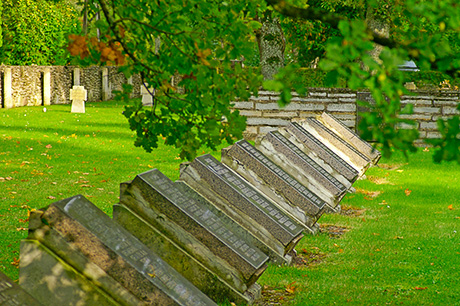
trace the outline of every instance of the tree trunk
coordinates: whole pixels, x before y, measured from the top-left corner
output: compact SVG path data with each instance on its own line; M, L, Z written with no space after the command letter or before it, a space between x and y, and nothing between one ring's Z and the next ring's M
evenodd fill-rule
M269 16L263 20L262 25L257 34L257 39L259 50L261 68L264 79L267 80L273 79L273 76L277 73L280 68L284 67L285 38L278 18L273 18Z
M384 20L381 16L376 15L375 9L369 6L366 13L366 21L369 28L376 33L388 38L389 36L390 26L388 22ZM379 56L383 48L382 45L374 44L374 49L369 53L376 62L381 63Z

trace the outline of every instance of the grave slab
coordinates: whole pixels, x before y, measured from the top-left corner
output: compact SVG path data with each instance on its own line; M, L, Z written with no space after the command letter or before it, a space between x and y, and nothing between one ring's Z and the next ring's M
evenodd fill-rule
M349 188L356 180L359 174L358 170L353 167L346 161L300 125L296 122L292 122L285 130L280 130L281 133L298 147L302 146L304 152L327 170L325 166L331 167L329 173L330 173L343 184ZM343 176L350 183L346 184L338 175ZM320 163L321 160L323 164Z
M346 141L364 155L371 160L372 164L377 164L381 156L381 153L370 145L369 143L365 141L357 134L346 126L339 120L329 113L323 112L321 116L318 117L319 121L339 136Z
M181 179L204 196L258 238L276 253L266 254L277 263L290 263L291 258L286 256L295 246L302 237L303 226L295 220L239 175L232 170L215 159L215 158L208 154L196 158L192 163L184 166L181 170Z
M265 270L268 257L253 245L235 233L234 228L239 227L237 223L230 224L229 220L222 220L224 216L218 214L215 208L207 201L197 201L191 197L157 169L146 172L138 175L128 186L124 187L120 197L120 203L128 207L143 217L146 221L155 226L178 244L188 249L189 252L200 258L203 263L222 277L233 275L233 283L240 289L242 283L250 287ZM158 218L161 214L166 221L159 223ZM168 220L168 226L165 225Z
M312 118L308 118L300 123L303 127L315 137L321 141L338 155L340 156L356 169L361 176L366 171L371 164L371 160L364 155L344 140L322 124L321 122L316 119Z
M0 272L0 306L44 306L40 302L28 293L25 290L10 279L4 274Z
M182 275L189 280L199 289L210 298L217 302L223 302L228 301L238 304L251 305L256 299L260 298L261 290L260 286L256 282L242 293L233 287L224 279L217 275L195 258L179 245L170 239L158 229L150 224L140 216L126 206L119 204L115 204L113 208L114 219L163 259Z
M337 206L340 201L346 193L348 188L333 176L320 165L285 137L278 131L274 131L267 134L262 140L258 147L263 153L269 157L279 165L283 167L289 174L295 177L300 182L308 182L313 186L320 190L317 195L325 194L332 197L332 201L327 201L327 199L323 198L329 206L333 207Z
M322 199L309 188L313 188L317 192L320 190L308 182L304 182L306 186L298 182L298 181L245 140L242 140L237 142L229 148L222 150L222 159L225 164L229 166L254 185L261 189L268 195L285 210L295 217L298 210L304 213L298 220L304 222L311 232L317 220L322 214L326 204ZM323 198L329 195L322 194ZM269 192L265 192L269 188Z
M148 305L217 305L170 266L126 230L110 218L82 196L80 195L51 204L40 217L40 221L63 238L68 246L97 266L132 294ZM52 250L54 244L50 243L46 246ZM46 239L46 233L41 233L42 239ZM40 237L40 232L36 231L35 237ZM59 253L59 249L53 251Z

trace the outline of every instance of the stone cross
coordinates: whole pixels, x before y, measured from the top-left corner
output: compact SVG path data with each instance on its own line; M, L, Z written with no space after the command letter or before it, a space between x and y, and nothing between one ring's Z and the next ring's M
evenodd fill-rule
M73 87L70 91L70 98L72 101L71 113L85 113L85 102L87 99L87 90L84 89L84 86L73 86Z
M148 87L150 86L146 83L141 85L142 103L145 106L152 106L153 104L154 87Z

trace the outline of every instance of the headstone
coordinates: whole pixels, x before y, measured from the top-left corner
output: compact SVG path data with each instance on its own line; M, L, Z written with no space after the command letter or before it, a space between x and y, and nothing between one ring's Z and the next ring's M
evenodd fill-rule
M50 75L51 75L49 66L44 69L43 76L43 105L50 105L51 103L51 79Z
M196 158L194 161L181 169L181 179L204 196L250 232L270 248L270 252L266 252L272 260L279 263L290 263L291 258L288 254L303 236L302 232L305 228L239 175L213 157L208 154Z
M149 87L149 85L147 84L142 84L140 89L142 97L142 104L145 106L152 106L153 104L153 98L155 91L153 87Z
M304 182L306 186L300 183L294 178L280 167L269 159L245 140L240 140L228 149L222 150L222 161L268 195L271 195L272 200L285 210L302 222L313 232L316 221L323 213L325 206L325 202L316 194L312 190L313 188L316 192L321 191L309 182ZM323 193L323 197L331 196ZM299 211L304 213L302 215L298 214ZM269 188L263 188L265 184Z
M74 68L73 73L73 85L76 86L80 86L80 76L81 72L80 68Z
M260 276L266 268L268 257L253 245L238 234L234 229L241 232L240 226L217 210L213 205L196 194L193 196L191 190L182 184L174 183L157 169L137 175L133 181L122 188L120 203L140 216L146 222L157 229L200 262L243 294ZM210 291L209 284L194 284L199 288L206 291ZM114 218L119 221L119 213L114 211ZM132 228L133 233L136 237L139 231ZM164 220L157 220L161 215ZM118 222L124 225L129 226L123 222Z
M299 124L293 121L285 130L281 129L280 132L298 147L302 146L304 151L309 157L313 159L324 168L329 167L329 173L350 189L352 183L355 182L359 175L358 171L354 168L324 144L307 131ZM340 177L343 177L347 180L345 181Z
M354 132L342 123L342 122L331 115L325 112L318 118L323 124L364 155L369 159L370 159L373 164L377 164L381 156L381 153L370 145L370 144L362 139Z
M327 201L323 198L331 209L336 207L345 194L348 188L333 176L315 161L294 144L285 137L278 131L271 131L262 140L258 148L275 162L284 168L288 173L296 178L300 182L307 182L319 190L318 195L324 194L332 196L332 201ZM312 192L314 190L312 186Z
M123 296L111 293L109 298L121 300L124 304L133 305L132 295L138 299L137 303L149 305L217 305L125 229L110 218L84 197L79 195L52 204L40 215L31 222L32 228L30 239L35 239L41 245L52 251L59 260L68 260L78 273L85 275L90 274L91 285L103 286L95 276L99 275L106 284L108 279L120 286L99 288L105 293L109 289L114 288L123 293ZM24 248L21 252L21 258L25 259L25 273L19 276L21 281L28 284L32 290L53 290L53 286L34 286L33 278L38 276L33 274L34 268L38 268L42 264L39 260L43 253L38 250L28 251ZM46 282L53 281L54 273L60 270L53 267L40 277ZM127 290L130 298L125 302L124 295ZM69 303L63 303L53 305L72 305ZM50 296L58 292L46 292ZM81 291L85 292L85 286L81 286ZM84 265L85 260L91 265ZM92 267L97 267L96 272Z
M102 67L102 100L105 101L106 101L112 98L112 94L109 82L109 73L108 68L104 67L103 69Z
M6 68L4 69L3 84L3 90L4 94L3 99L4 108L13 108L14 104L12 94L12 75L11 68Z
M0 272L0 306L40 306L44 304L42 304L4 274Z
M300 122L301 125L315 137L325 144L338 155L342 157L345 160L358 171L361 176L366 170L367 170L371 163L371 160L357 150L349 144L326 127L320 122L313 118L308 118L304 121Z
M72 101L71 109L71 113L85 113L85 102L87 99L87 92L84 88L84 86L73 86L73 87L70 91L70 98Z

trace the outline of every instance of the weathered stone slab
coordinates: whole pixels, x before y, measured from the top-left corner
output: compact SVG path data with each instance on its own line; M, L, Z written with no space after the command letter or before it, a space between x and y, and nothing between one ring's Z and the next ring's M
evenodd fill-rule
M321 191L317 193L319 195L324 194L332 196L332 202L326 201L329 206L336 207L345 194L348 188L333 176L294 144L291 142L278 131L274 131L265 136L258 147L268 156L285 169L300 182L308 182Z
M232 218L258 238L273 251L268 254L273 261L284 263L289 263L291 258L284 258L294 247L302 236L303 227L296 221L240 176L208 154L196 158L194 161L181 170L181 178L188 184L210 200Z
M259 285L255 283L242 293L232 286L224 279L213 272L185 250L185 249L170 239L161 231L150 224L140 216L126 206L119 204L115 204L113 208L114 219L135 236L143 243L157 254L182 275L193 283L200 290L216 302L223 302L228 301L238 304L251 304L260 297L261 289Z
M301 126L299 123L294 122L289 125L285 131L296 139L304 147L307 154L316 161L320 158L327 165L331 167L334 172L339 174L346 178L351 184L358 178L359 172L319 140ZM294 141L294 139L288 135L285 134L285 136L292 141ZM352 185L347 186L343 180L340 181L349 188ZM283 129L279 131L283 134ZM334 175L338 179L340 178Z
M155 226L178 244L184 247L205 265L223 278L228 278L232 276L230 283L243 292L258 279L265 269L268 257L257 248L234 232L233 228L240 226L225 219L223 213L219 214L210 202L204 200L198 201L188 196L190 192L186 192L184 187L179 187L157 169L152 170L138 175L133 181L125 187L120 196L120 202L141 215L149 223ZM160 223L157 219L160 215L167 220ZM169 226L163 225L169 220Z
M107 216L81 195L80 195L51 204L40 217L41 222L49 224L49 229L58 233L75 252L80 253L143 302L149 305L216 305L213 301L206 296L170 266L126 230ZM46 247L53 249L53 243L48 243ZM43 237L38 239L46 239L46 233L42 233ZM40 237L36 233L34 237Z
M365 156L349 144L326 127L322 123L317 120L313 118L308 118L304 121L300 122L301 125L315 137L321 141L338 155L340 156L358 171L361 176L364 173L370 165L371 163L370 159Z
M28 293L22 288L10 279L4 274L0 272L0 306L38 306L43 305L37 300Z
M346 126L339 120L333 116L325 112L323 112L319 119L324 125L334 132L339 136L346 141L369 159L370 159L373 164L377 164L381 156L381 153L370 145L370 144L362 139L354 132Z
M245 140L241 140L229 148L222 150L222 161L260 189L266 186L273 191L268 194L263 190L267 195L271 195L272 200L278 203L281 207L306 225L311 229L323 212L326 204L319 196L307 188L312 187L319 191L316 187L310 184L306 187L278 166ZM304 214L298 214L299 211ZM260 181L262 181L262 187Z

